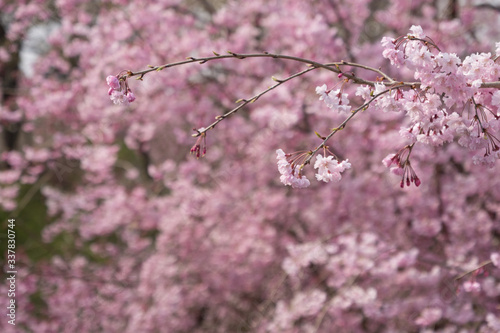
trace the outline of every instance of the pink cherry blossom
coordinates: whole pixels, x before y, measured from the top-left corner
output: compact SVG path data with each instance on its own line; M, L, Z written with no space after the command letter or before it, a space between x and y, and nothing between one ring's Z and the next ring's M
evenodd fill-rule
M126 80L127 78L124 76L119 77L110 75L106 79L107 83L109 87L108 94L115 105L116 104L128 104L136 100L135 96L130 89Z
M307 188L310 184L309 180L302 174L302 164L297 164L297 160L290 155L285 154L281 148L276 151L278 162L278 169L281 175L280 179L283 184L292 186L294 188ZM292 159L289 160L290 156Z
M116 76L114 76L111 75L106 78L107 83L110 88L110 89L114 90L118 90L120 89L120 85L119 80Z
M481 288L480 284L476 281L467 281L463 283L463 287L466 292L471 293L476 293L480 291L481 289Z
M324 101L326 105L330 108L339 112L348 112L352 109L349 105L350 102L348 98L348 94L342 92L341 89L333 90L327 90L326 83L325 85L316 87L316 93L321 96L319 99Z
M443 313L442 309L433 307L435 308L427 308L423 310L420 316L416 319L415 323L420 326L429 326L434 324L442 318Z
M495 252L490 255L490 259L492 262L496 267L500 267L500 254L499 252Z

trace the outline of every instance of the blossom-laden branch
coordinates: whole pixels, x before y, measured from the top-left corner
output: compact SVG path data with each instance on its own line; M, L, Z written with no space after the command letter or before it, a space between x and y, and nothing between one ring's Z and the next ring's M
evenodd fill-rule
M384 160L385 166L397 165L390 170L402 176L401 187L414 183L417 187L422 183L410 163L409 157L416 142L437 146L453 141L456 135L462 135L458 143L473 150L485 148L484 156L476 155L473 160L475 164L485 164L492 166L500 154L500 91L491 89L500 89L500 66L496 62L500 53L500 43L497 43L496 56L487 53L470 55L463 61L454 54L442 52L433 40L424 34L420 26L412 26L409 34L394 39L386 37L382 38L383 54L396 68L405 67L413 71L416 81L410 82L397 80L379 69L361 64L346 61L323 63L299 57L265 52L261 53L230 53L222 55L215 52L213 56L203 57L189 57L185 60L156 66L140 71L124 71L115 77L110 75L107 79L111 98L116 104L132 102L135 98L127 84L127 78L137 77L140 81L148 74L172 67L195 63L203 64L212 61L226 59L271 58L304 63L309 67L282 80L272 77L277 83L250 98L236 101L239 105L222 115L217 116L213 123L195 130L194 137L200 137L191 150L198 158L206 153L205 139L207 131L212 129L220 122L279 86L316 69L323 69L335 73L342 81L342 88L328 90L326 84L315 89L328 108L343 113L350 113L340 125L332 129L326 138L316 133L322 141L317 147L309 151L287 154L278 148L278 166L283 184L299 188L306 188L310 184L302 171L321 148L325 151L324 156L318 156L314 167L320 171L315 177L320 181L340 180L340 173L352 165L346 161L338 162L336 155L326 156L327 142L349 122L359 112L368 109L399 112L404 110L410 121L410 126L401 129L400 134L411 142L407 146ZM349 96L344 89L346 83L360 84L355 94L364 100L362 105L351 111ZM375 80L364 79L342 68L361 68L377 75ZM474 105L475 116L471 119L463 111L468 104Z

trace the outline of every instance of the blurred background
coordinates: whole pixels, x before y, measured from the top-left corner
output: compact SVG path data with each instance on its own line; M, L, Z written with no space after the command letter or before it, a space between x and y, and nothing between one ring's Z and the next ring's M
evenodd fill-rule
M195 141L193 129L210 125L216 117L236 107L235 100L251 97L273 84L272 76L283 79L306 68L304 64L278 59L229 59L165 69L128 82L137 100L127 105L113 105L107 92L106 77L186 59L228 52L249 53L271 52L306 58L323 63L344 60L379 68L398 80L414 80L411 72L391 66L382 56L381 37L406 35L412 25L420 25L443 52L455 52L461 59L474 52L495 53L495 43L500 41L498 1L450 0L376 1L360 0L268 0L240 1L0 0L0 259L7 272L8 219L15 218L16 284L16 326L2 313L1 332L500 332L500 271L491 263L478 270L500 247L500 180L497 169L472 165L472 153L453 142L440 147L415 147L411 162L423 184L418 188L399 188L400 178L388 172L381 160L408 144L397 132L405 123L404 112L361 112L330 143L330 150L353 165L338 184L316 183L311 165L304 170L312 186L298 191L280 184L275 151L282 148L286 153L312 149L320 143L314 131L325 135L346 117L328 110L315 93L315 86L342 84L336 74L318 69L284 84L207 132L207 155L198 159L188 153ZM0 308L7 309L9 284L5 278L0 283ZM352 68L356 75L374 81L373 73ZM343 87L356 105L355 84ZM463 283L478 285L472 292Z

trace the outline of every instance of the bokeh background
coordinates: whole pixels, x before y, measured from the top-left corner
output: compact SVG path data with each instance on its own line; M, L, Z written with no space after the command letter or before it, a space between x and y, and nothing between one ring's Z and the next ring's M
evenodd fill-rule
M476 271L500 246L500 179L498 169L472 165L472 153L453 142L440 147L415 147L411 161L423 184L418 188L399 188L400 178L388 172L381 159L406 145L398 131L405 123L404 113L361 112L329 144L333 152L353 165L338 184L316 183L312 166L304 171L313 184L307 189L295 190L280 184L275 149L291 152L315 148L320 142L314 132L325 133L344 119L330 110L315 95L315 87L326 83L330 87L341 81L331 72L317 70L289 82L230 117L207 133L207 156L197 159L188 153L195 140L190 134L234 107L237 99L250 97L273 84L271 77L285 78L305 68L304 64L276 59L229 59L177 67L146 75L143 81L128 80L137 100L129 105L113 105L107 93L106 77L179 60L229 51L245 53L274 52L326 62L345 60L380 68L400 80L412 80L412 73L391 66L382 56L381 37L405 35L412 25L420 25L441 49L463 57L474 52L493 52L500 39L500 4L490 1L454 0L372 1L364 0L144 1L99 0L1 0L0 5L0 228L1 260L6 271L7 219L16 218L16 327L7 323L6 309L8 285L4 278L0 283L1 332L500 332L500 272L491 263ZM462 285L467 282L479 282L480 289L469 293ZM355 74L373 80L375 75L355 69ZM355 85L347 85L345 90L353 95Z

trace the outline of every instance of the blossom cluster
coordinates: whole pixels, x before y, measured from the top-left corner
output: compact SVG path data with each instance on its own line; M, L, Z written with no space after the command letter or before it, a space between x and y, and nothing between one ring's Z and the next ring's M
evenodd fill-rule
M411 167L410 156L411 150L414 146L406 146L397 153L395 154L390 154L383 160L383 164L390 169L392 173L402 177L400 184L400 187L409 186L412 182L418 187L421 183L420 179L416 174L412 166Z
M498 138L500 134L499 117L500 93L494 88L483 88L484 83L496 81L500 76L500 65L495 61L499 56L498 51L494 58L490 53L475 53L468 56L462 61L456 54L443 52L430 38L426 36L420 26L412 26L409 34L395 39L384 36L382 43L384 48L383 55L397 67L405 67L414 72L414 78L418 80L419 87L404 91L396 89L394 93L384 96L377 102L383 110L405 111L411 123L399 132L412 143L419 142L433 146L439 146L454 140L455 136L459 136L458 143L472 150L485 149L481 152L472 158L475 164L485 164L491 167L500 156Z
M351 106L349 104L348 94L344 93L341 89L332 90L327 89L327 85L326 84L316 87L316 94L320 95L319 99L324 101L325 104L331 109L339 112L343 112L347 113L351 110Z
M136 99L130 88L129 88L125 77L119 77L110 75L106 78L107 84L109 87L108 94L115 105L116 104L127 104L132 102Z
M283 184L290 185L294 188L304 188L309 186L310 184L309 180L301 173L305 165L303 162L306 158L310 156L310 152L301 153L285 154L281 148L276 151L278 162L278 169L281 175L280 179ZM351 164L346 160L340 162L333 156L327 156L317 155L314 168L319 170L315 176L317 180L326 182L335 181L340 181L342 177L340 173L351 167Z
M293 156L290 154L286 155L282 149L278 149L276 152L278 161L278 169L281 175L280 179L283 184L292 186L294 188L307 188L310 184L309 180L302 174L303 164L297 164L297 160L301 158L305 154L301 154L297 157L290 159Z
M384 164L394 173L402 177L401 187L414 183L418 187L421 182L411 165L409 158L409 147L419 143L431 146L439 146L454 141L457 136L459 144L475 151L483 149L482 153L476 154L473 158L474 164L484 164L492 167L500 156L500 92L494 88L487 89L483 88L483 83L495 81L500 77L500 65L495 61L499 56L500 43L497 43L497 53L494 59L490 53L473 54L468 56L462 61L456 54L441 51L431 38L427 37L420 26L411 26L409 34L394 38L386 37L382 38L383 56L398 68L405 67L413 72L416 83L395 86L397 82L375 82L372 86L362 85L357 88L356 95L361 97L366 104L373 102L369 107L386 112L404 112L409 124L402 127L399 132L402 137L409 141L409 145L396 154L392 154L384 160ZM339 111L349 112L351 108L348 94L341 89L333 90L324 85L316 87L316 92L329 108ZM340 177L331 172L327 178L317 175L318 180L328 180Z
M318 169L318 173L316 175L317 180L326 182L335 181L340 181L342 177L340 173L351 167L351 164L346 160L339 163L337 159L332 156L327 156L317 155L317 158L313 168Z

